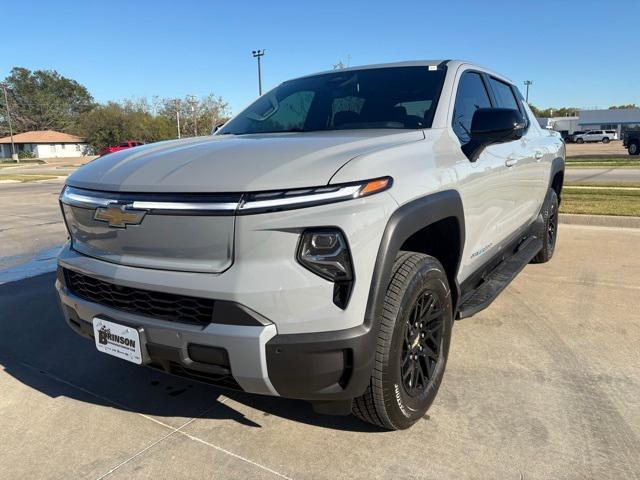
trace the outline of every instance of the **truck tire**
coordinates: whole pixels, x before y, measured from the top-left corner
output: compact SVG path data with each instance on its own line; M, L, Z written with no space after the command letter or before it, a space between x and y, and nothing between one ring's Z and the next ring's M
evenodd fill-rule
M558 207L559 205L557 193L552 189L550 189L542 211L543 222L539 237L543 241L543 246L536 256L532 259L531 263L546 263L552 258L555 248L557 238L558 224Z
M610 141L611 140L607 137L605 137L602 139L602 143L604 144L608 144Z
M576 143L580 144L584 143L584 139L582 138L578 138L577 140L576 138Z
M360 419L388 430L406 429L422 418L434 400L443 377L449 350L453 320L450 290L444 269L437 259L421 253L400 251L393 265L392 276L384 300L376 346L374 367L368 387L362 396L354 399L353 412Z
M629 155L635 156L640 154L640 143L636 141L633 141L629 143L628 147L628 151Z

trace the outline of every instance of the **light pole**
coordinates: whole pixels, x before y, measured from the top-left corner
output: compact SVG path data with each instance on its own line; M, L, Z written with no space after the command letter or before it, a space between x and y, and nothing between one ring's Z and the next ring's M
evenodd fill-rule
M258 75L259 91L259 95L262 95L262 91L261 70L261 57L264 56L266 50L262 49L264 50L256 50L252 51L253 58L257 58Z
M191 108L194 124L194 131L195 135L193 136L198 136L197 127L197 118L196 109L197 101L194 95L189 95L188 98L188 102Z
M180 120L180 103L181 103L179 99L176 99L175 102L176 113L177 125L177 129L178 139L182 138L181 137Z
M8 123L9 128L10 132L11 142L12 155L12 159L19 163L19 158L15 151L15 147L13 137L11 118L7 92L7 87L6 83L0 83L0 85L3 89L6 108Z
M533 82L529 80L525 80L524 83L524 84L526 87L526 102L528 103L529 90L529 86L532 85Z

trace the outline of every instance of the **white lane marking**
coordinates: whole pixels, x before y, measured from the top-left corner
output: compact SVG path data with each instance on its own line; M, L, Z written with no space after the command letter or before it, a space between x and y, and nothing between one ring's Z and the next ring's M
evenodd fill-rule
M178 433L183 435L192 440L203 444L275 475L288 480L293 480L292 478L278 472L268 467L195 436L189 434L181 430L216 407L220 404L224 404L229 398L223 396L217 403L206 409L197 417L192 418L178 428L169 425L161 421L147 415L133 411L128 407L108 398L59 377L52 373L21 361L12 360L24 367L45 375L52 379L81 391L87 394L116 406L124 410L138 415L171 430L169 433L162 437L113 468L108 472L97 478L97 480L103 479L128 462L136 458L173 434Z

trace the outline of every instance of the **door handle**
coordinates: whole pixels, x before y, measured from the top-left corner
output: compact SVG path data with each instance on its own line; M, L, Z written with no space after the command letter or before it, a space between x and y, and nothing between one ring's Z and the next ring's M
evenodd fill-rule
M535 159L538 160L542 159L543 155L543 152L539 150L535 152Z
M505 165L508 167L512 167L513 166L517 163L517 159L513 156L509 156L505 161Z

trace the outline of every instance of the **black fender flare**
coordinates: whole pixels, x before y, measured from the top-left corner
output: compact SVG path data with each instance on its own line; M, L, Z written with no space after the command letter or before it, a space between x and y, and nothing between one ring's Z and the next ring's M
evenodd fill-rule
M548 188L552 188L553 180L558 172L562 172L563 176L563 181L564 179L565 163L565 159L561 157L557 157L552 161L550 173L548 181ZM560 201L562 187L562 183L558 192L557 191L558 198Z
M379 247L371 283L365 314L364 323L366 327L377 329L376 320L381 311L387 288L391 279L392 269L396 256L404 242L415 233L424 228L441 220L452 217L456 219L459 227L459 256L452 277L456 279L464 249L465 237L465 226L463 205L459 192L455 190L445 190L422 197L404 204L393 213L388 221ZM450 287L456 290L456 295L459 299L459 286L456 281Z

